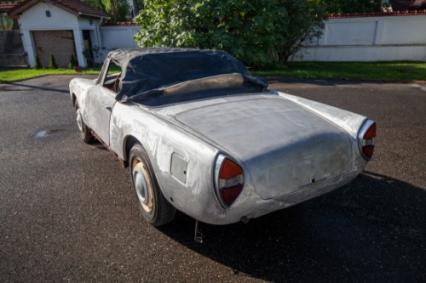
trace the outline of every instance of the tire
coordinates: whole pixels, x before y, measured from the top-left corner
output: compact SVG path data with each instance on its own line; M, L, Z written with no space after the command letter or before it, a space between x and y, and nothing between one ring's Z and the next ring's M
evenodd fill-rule
M166 200L161 191L158 184L153 170L146 152L140 144L135 144L130 151L129 165L132 181L132 185L138 198L142 215L147 222L154 226L158 227L167 224L173 220L176 212L176 209Z
M76 122L80 133L80 137L83 142L87 144L90 144L94 142L95 140L94 136L92 135L90 130L86 125L83 120L83 118L79 108L77 108L76 111Z

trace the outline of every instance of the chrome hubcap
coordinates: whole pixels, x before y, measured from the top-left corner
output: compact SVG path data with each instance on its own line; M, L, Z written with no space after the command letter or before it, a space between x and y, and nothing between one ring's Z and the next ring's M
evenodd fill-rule
M152 193L150 181L148 173L143 163L139 161L135 161L132 172L134 187L136 191L137 196L142 207L148 213L152 211Z

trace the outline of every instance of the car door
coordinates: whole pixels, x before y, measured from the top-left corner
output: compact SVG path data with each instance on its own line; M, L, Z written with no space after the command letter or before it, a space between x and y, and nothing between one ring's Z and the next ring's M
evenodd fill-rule
M116 102L118 87L121 74L120 69L114 64L108 60L104 63L109 65L102 69L105 71L101 74L96 85L89 89L87 99L87 124L102 142L108 146L110 145L110 121L113 107Z

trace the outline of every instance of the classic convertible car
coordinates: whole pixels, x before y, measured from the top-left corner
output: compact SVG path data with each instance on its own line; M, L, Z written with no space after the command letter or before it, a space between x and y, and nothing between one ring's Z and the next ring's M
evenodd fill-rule
M373 153L376 123L363 116L299 97L268 89L264 81L251 75L241 62L224 52L211 50L154 48L150 49L123 49L109 52L97 80L75 78L70 83L70 95L76 111L76 121L84 142L89 143L97 139L118 156L125 166L129 166L133 186L140 204L143 217L157 227L173 220L176 209L202 222L213 224L228 224L251 219L291 206L331 191L346 184L360 174Z

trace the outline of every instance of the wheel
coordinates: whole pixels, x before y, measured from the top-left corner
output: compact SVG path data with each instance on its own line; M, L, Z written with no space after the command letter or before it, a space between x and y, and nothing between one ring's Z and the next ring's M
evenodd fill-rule
M135 144L130 151L130 168L132 179L132 184L136 192L140 204L141 212L145 220L151 224L158 227L166 224L172 221L176 212L175 208L166 200L162 193L156 180L155 175L146 152L140 144Z
M83 120L81 112L79 108L77 108L76 111L76 121L80 134L80 136L84 143L85 143L89 144L94 142L95 140L94 136L91 134L90 130L85 124Z

